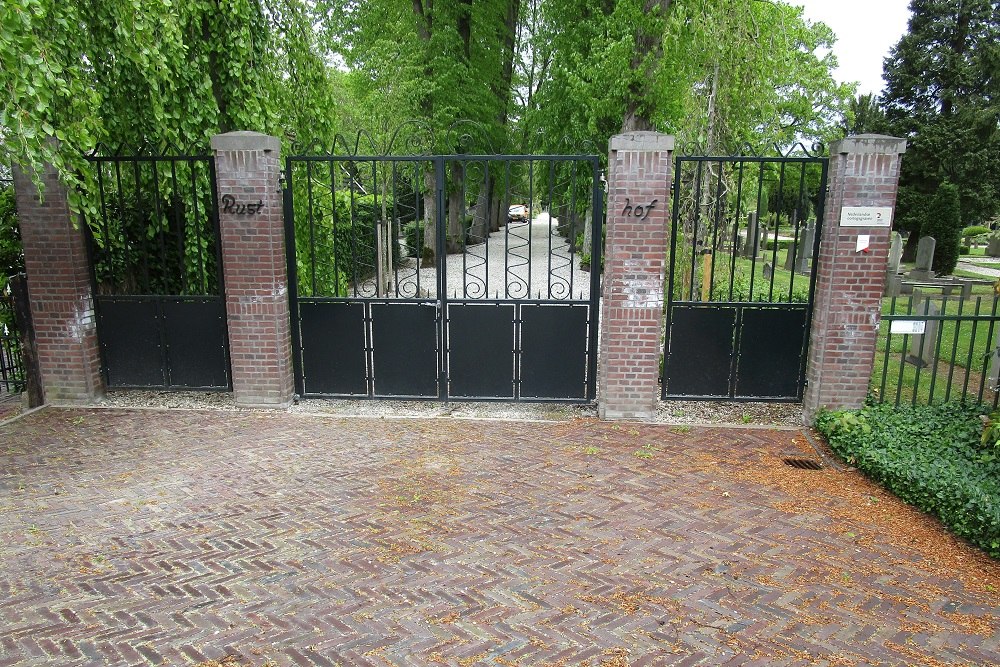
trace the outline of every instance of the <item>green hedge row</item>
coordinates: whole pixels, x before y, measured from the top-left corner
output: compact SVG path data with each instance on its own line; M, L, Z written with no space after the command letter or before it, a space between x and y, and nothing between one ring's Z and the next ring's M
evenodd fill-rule
M823 412L817 419L816 428L825 435L836 453L904 500L938 517L957 534L982 548L994 558L1000 558L1000 451L995 441L983 443L983 415L990 411L986 407L956 403L947 403L932 406L896 407L889 404L871 405L857 411Z

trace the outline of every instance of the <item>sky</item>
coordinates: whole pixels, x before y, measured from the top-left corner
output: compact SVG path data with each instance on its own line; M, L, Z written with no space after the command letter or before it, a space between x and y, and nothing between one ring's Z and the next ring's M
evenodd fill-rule
M909 0L786 0L789 4L803 6L805 19L816 22L820 21L828 25L838 37L834 50L840 65L833 75L841 82L855 81L859 83L858 93L880 93L884 85L881 74L883 59L906 31L909 14L908 8Z

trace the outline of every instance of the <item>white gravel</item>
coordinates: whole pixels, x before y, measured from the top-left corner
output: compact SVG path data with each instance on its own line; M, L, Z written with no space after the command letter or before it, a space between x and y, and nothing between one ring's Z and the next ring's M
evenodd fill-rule
M449 418L494 419L513 421L564 421L580 418L596 418L597 407L550 403L460 402L367 400L308 399L291 406L285 411L297 414L320 414L333 416L379 418ZM660 402L654 418L645 421L652 423L697 425L701 424L747 426L802 427L802 410L799 404L768 403L671 401ZM222 392L119 391L108 392L101 406L110 408L199 409L233 411L258 411L262 410L237 407L232 393Z
M510 223L498 231L490 234L486 242L466 248L466 253L448 255L446 262L448 296L452 298L480 298L589 299L590 273L579 268L580 257L557 231L558 219L543 211L529 223ZM437 292L437 268L419 269L419 294L415 258L406 258L397 273L400 294L408 296L435 297Z

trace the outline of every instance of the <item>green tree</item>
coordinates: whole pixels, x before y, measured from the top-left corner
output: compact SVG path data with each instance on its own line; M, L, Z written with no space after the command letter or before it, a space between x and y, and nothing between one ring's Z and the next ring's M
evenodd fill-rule
M961 222L959 189L954 185L946 181L940 185L937 191L929 198L929 205L924 214L924 218L921 228L921 236L932 236L936 240L932 269L939 275L947 275L953 272L958 263L962 226Z
M911 0L909 28L884 63L884 75L887 85L882 100L890 133L910 139L902 168L896 218L898 228L910 231L906 255L911 257L923 228L924 214L943 182L951 182L958 190L961 220L966 224L980 224L998 212L1000 177L1000 136L998 132L1000 109L996 102L1000 56L1000 4L994 0L963 0L957 3L940 0Z

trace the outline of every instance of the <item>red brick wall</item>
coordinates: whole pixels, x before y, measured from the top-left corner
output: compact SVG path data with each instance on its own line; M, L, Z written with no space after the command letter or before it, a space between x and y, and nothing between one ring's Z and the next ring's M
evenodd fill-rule
M47 166L41 176L44 191L41 197L30 175L15 168L14 176L18 217L23 243L30 301L45 401L52 403L88 403L100 399L104 393L88 254L82 224L69 210L66 189L51 166Z
M279 181L281 170L278 139L250 132L234 132L213 137L212 144L216 154L216 171L220 205L220 218L233 385L237 405L281 407L290 404L293 393L293 375L282 199ZM232 195L238 205L263 203L261 210L253 214L224 212L223 199L224 195Z
M672 168L673 137L653 132L634 132L613 137L610 142L609 171L609 199L607 215L605 264L599 357L599 414L602 419L650 418L655 414L660 392L658 381L662 345L660 333L664 299L663 289L670 215L668 208ZM641 216L636 208L643 207Z
M891 227L840 227L841 211L844 206L894 207L902 153L905 149L905 140L871 135L846 138L832 145L825 212L817 268L817 278L804 403L805 420L810 424L819 408L853 408L861 406L867 393L874 362L876 341L881 315L881 302L890 243ZM870 235L870 248L867 253L855 251L858 234Z

